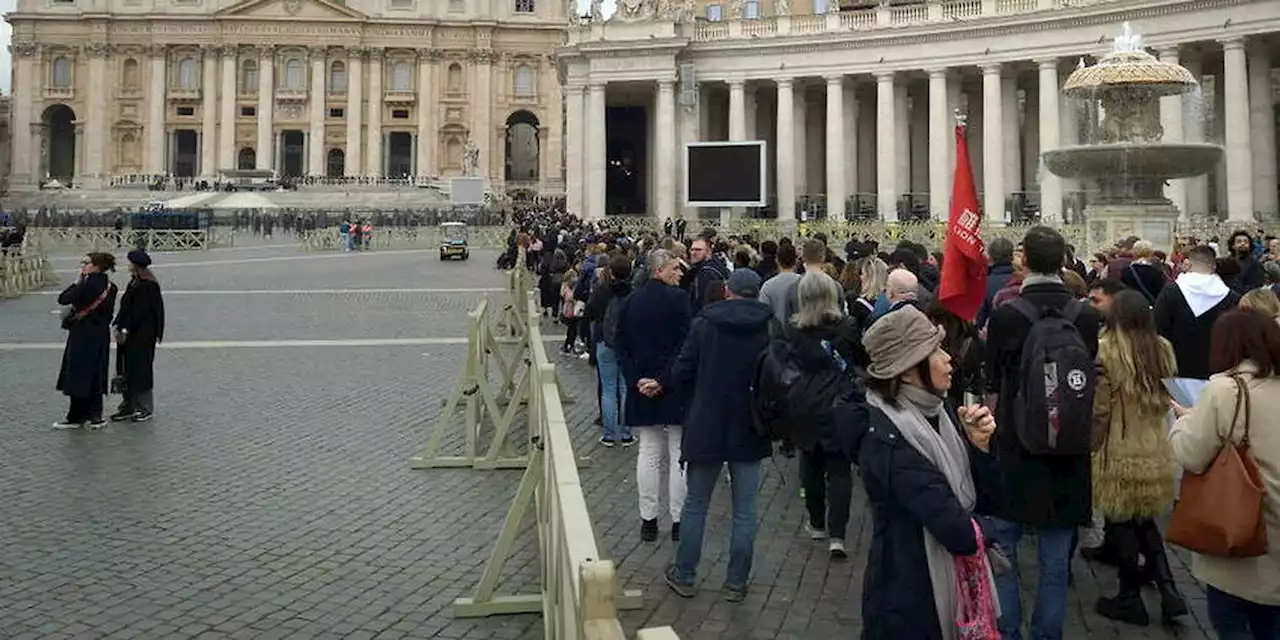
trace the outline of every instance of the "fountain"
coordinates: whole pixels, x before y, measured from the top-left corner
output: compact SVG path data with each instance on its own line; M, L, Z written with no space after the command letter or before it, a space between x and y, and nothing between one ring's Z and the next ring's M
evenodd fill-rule
M1067 98L1086 107L1090 116L1098 119L1083 144L1046 151L1041 155L1047 169L1058 177L1084 180L1089 189L1089 201L1085 211L1087 243L1091 251L1132 234L1170 248L1180 211L1164 196L1163 188L1167 180L1191 178L1205 174L1219 162L1224 151L1218 144L1163 142L1159 98L1193 93L1199 86L1192 74L1182 66L1160 61L1143 49L1141 36L1133 33L1127 21L1111 52L1092 66L1082 65L1068 77L1062 91Z

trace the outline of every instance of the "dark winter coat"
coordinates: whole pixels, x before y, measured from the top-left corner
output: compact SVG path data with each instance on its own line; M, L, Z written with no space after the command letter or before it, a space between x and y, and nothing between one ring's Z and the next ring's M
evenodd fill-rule
M1136 262L1131 262L1122 272L1121 280L1125 285L1147 297L1149 303L1154 305L1168 281L1163 272L1153 265Z
M800 329L787 327L784 338L790 346L790 352L801 371L820 373L838 366L822 344L825 340L846 362L847 367L845 371L848 378L848 390L856 387L855 373L861 354L861 333L854 318L845 317L840 321L820 327ZM808 420L792 425L792 442L802 450L812 451L820 445L823 450L828 452L841 451L844 444L837 432L833 414L825 420Z
M597 286L591 293L587 302L584 306L583 315L590 323L590 340L593 345L603 340L603 328L602 323L611 301L616 297L625 298L631 294L631 285L629 281L612 282L607 286Z
M1158 333L1171 342L1174 348L1178 377L1206 380L1210 377L1209 357L1212 328L1218 317L1237 307L1241 296L1232 290L1217 304L1198 316L1193 313L1180 287L1176 284L1171 284L1164 289L1154 305L1154 316Z
M652 399L634 391L639 379L659 379L674 363L688 334L692 317L688 296L680 289L652 279L641 284L629 297L620 311L615 345L623 377L629 389L624 409L624 424L635 426L682 424L684 420L683 394L680 389L669 389Z
M777 324L769 306L756 300L732 299L709 304L695 319L679 355L670 370L658 380L664 390L684 390L691 394L682 437L682 461L697 463L745 462L757 461L771 455L771 443L756 433L748 400L758 360L770 340L770 323Z
M994 305L994 299L997 293L1009 284L1014 274L1013 264L1005 262L991 265L988 270L987 283L987 292L982 305L976 318L977 327L983 327Z
M1033 374L1020 371L1022 348L1030 330L1030 322L1012 304L994 308L989 320L988 331L986 384L988 392L1000 394L995 416L997 427L992 448L998 458L1003 478L1004 493L990 514L1010 521L1039 526L1080 526L1091 522L1091 460L1088 454L1076 456L1035 456L1024 450L1014 428L1014 398L1022 376ZM1062 285L1055 282L1024 285L1020 295L1037 307L1062 308L1076 297ZM1090 306L1085 304L1075 324L1091 357L1096 357L1100 317Z
M972 523L973 515L964 509L941 472L902 437L897 427L884 412L863 404L845 404L836 413L841 429L853 434L853 453L871 510L873 534L863 578L862 615L864 640L941 640L923 536L925 527L953 555L972 555L979 550ZM970 465L977 495L976 513L988 510L1001 480L994 456L970 447ZM952 425L960 425L958 418L951 412Z
M727 281L730 274L724 262L716 256L695 264L682 279L682 287L688 292L692 311L696 316L708 302L709 293L714 289L713 284L717 281Z
M159 284L155 281L133 278L121 297L119 311L113 324L117 328L128 332L124 343L118 346L117 363L117 373L124 376L126 386L130 394L146 392L154 388L153 368L156 344L163 340L165 321L163 301Z
M64 290L58 297L58 304L72 307L73 314L91 307L105 290L107 295L97 307L71 326L68 332L56 389L73 398L84 399L105 395L108 391L111 337L110 325L117 291L106 274L96 273L84 278Z

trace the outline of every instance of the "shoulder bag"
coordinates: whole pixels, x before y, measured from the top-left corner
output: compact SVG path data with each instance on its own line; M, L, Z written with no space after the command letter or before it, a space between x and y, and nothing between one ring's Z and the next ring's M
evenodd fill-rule
M78 311L72 311L72 307L67 307L62 314L61 323L61 328L65 330L69 330L98 308L102 304L114 287L110 282L103 292L85 308Z
M1186 473L1183 478L1178 502L1175 506L1166 534L1167 542L1207 556L1231 558L1257 557L1269 553L1263 509L1266 492L1257 463L1249 448L1250 410L1250 392L1241 376L1232 375L1237 387L1237 398L1231 426L1219 452L1209 468L1202 474ZM1233 443L1233 433L1243 407L1244 417L1243 436L1239 444Z

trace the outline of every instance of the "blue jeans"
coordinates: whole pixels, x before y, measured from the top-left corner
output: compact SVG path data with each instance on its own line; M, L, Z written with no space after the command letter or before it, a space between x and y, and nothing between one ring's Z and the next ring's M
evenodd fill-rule
M730 540L730 554L725 587L745 590L750 575L754 543L757 531L757 501L762 463L758 461L746 462L728 462L732 503L732 520ZM681 517L681 538L676 550L675 565L678 581L691 585L695 582L697 567L701 558L702 545L709 506L713 492L724 465L720 463L687 463L685 471L687 490Z
M601 341L597 346L597 368L601 386L601 401L603 436L606 440L615 441L620 439L628 440L633 437L630 427L623 424L623 411L628 391L626 383L622 376L616 352Z
M1063 634L1072 546L1076 531L1076 527L1032 527L1037 535L1037 554L1039 577L1029 635L1034 640L1061 640ZM1002 615L999 620L999 630L1003 640L1021 640L1022 608L1020 598L1018 547L1026 527L1022 524L992 517L987 518L989 535L1002 546L1012 564L1012 570L995 579Z
M1258 604L1221 591L1211 585L1206 586L1206 603L1210 622L1220 640L1280 640L1280 606Z

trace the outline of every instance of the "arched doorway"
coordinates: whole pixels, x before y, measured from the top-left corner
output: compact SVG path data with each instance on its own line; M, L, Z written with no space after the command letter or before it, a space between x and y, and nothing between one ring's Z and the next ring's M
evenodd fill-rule
M255 169L256 159L255 149L250 147L245 147L240 149L237 155L237 170L250 170Z
M332 178L343 177L345 169L345 153L343 149L333 148L328 151L327 155L326 172L326 176Z
M76 160L76 148L75 113L71 108L63 104L49 106L42 114L42 122L45 134L42 148L45 170L48 176L64 182L74 177Z
M508 182L529 181L538 181L540 155L539 122L535 115L525 110L520 110L511 114L506 121L506 146L505 178Z

